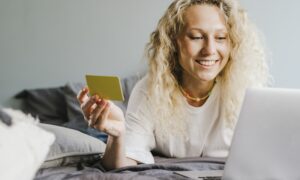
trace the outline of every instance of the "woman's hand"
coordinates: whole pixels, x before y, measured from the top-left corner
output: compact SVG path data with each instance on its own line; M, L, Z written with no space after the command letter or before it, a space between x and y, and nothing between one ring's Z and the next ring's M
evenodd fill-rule
M122 110L113 103L110 101L103 99L99 98L99 96L95 95L91 97L88 96L88 92L89 92L88 88L83 88L78 94L77 98L80 104L81 109L84 115L85 120L88 122L89 126L99 130L100 131L104 132L111 136L116 138L119 137L124 134L125 130L125 120Z

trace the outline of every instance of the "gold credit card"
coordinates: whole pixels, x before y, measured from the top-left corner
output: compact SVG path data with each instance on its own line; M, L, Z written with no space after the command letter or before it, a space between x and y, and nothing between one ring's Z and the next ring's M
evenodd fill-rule
M90 95L92 96L97 94L98 95L102 98L112 100L120 101L124 101L124 98L120 81L119 77L115 76L100 76L90 75L86 75L86 80Z

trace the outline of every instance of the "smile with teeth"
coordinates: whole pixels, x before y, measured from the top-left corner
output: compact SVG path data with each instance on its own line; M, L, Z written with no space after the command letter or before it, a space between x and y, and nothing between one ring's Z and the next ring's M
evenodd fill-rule
M195 61L201 65L206 66L211 66L217 63L219 61L217 60L197 60Z

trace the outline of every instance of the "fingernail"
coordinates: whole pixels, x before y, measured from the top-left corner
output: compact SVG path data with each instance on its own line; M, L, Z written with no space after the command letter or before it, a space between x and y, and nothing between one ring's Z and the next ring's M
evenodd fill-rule
M99 99L95 102L99 105L101 104L101 99Z

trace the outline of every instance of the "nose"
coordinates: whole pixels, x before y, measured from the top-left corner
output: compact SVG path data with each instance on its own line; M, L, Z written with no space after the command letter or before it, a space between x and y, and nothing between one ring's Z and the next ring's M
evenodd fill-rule
M206 56L208 55L212 55L216 53L216 44L214 39L212 38L207 38L205 41L203 48L201 50L201 54Z

